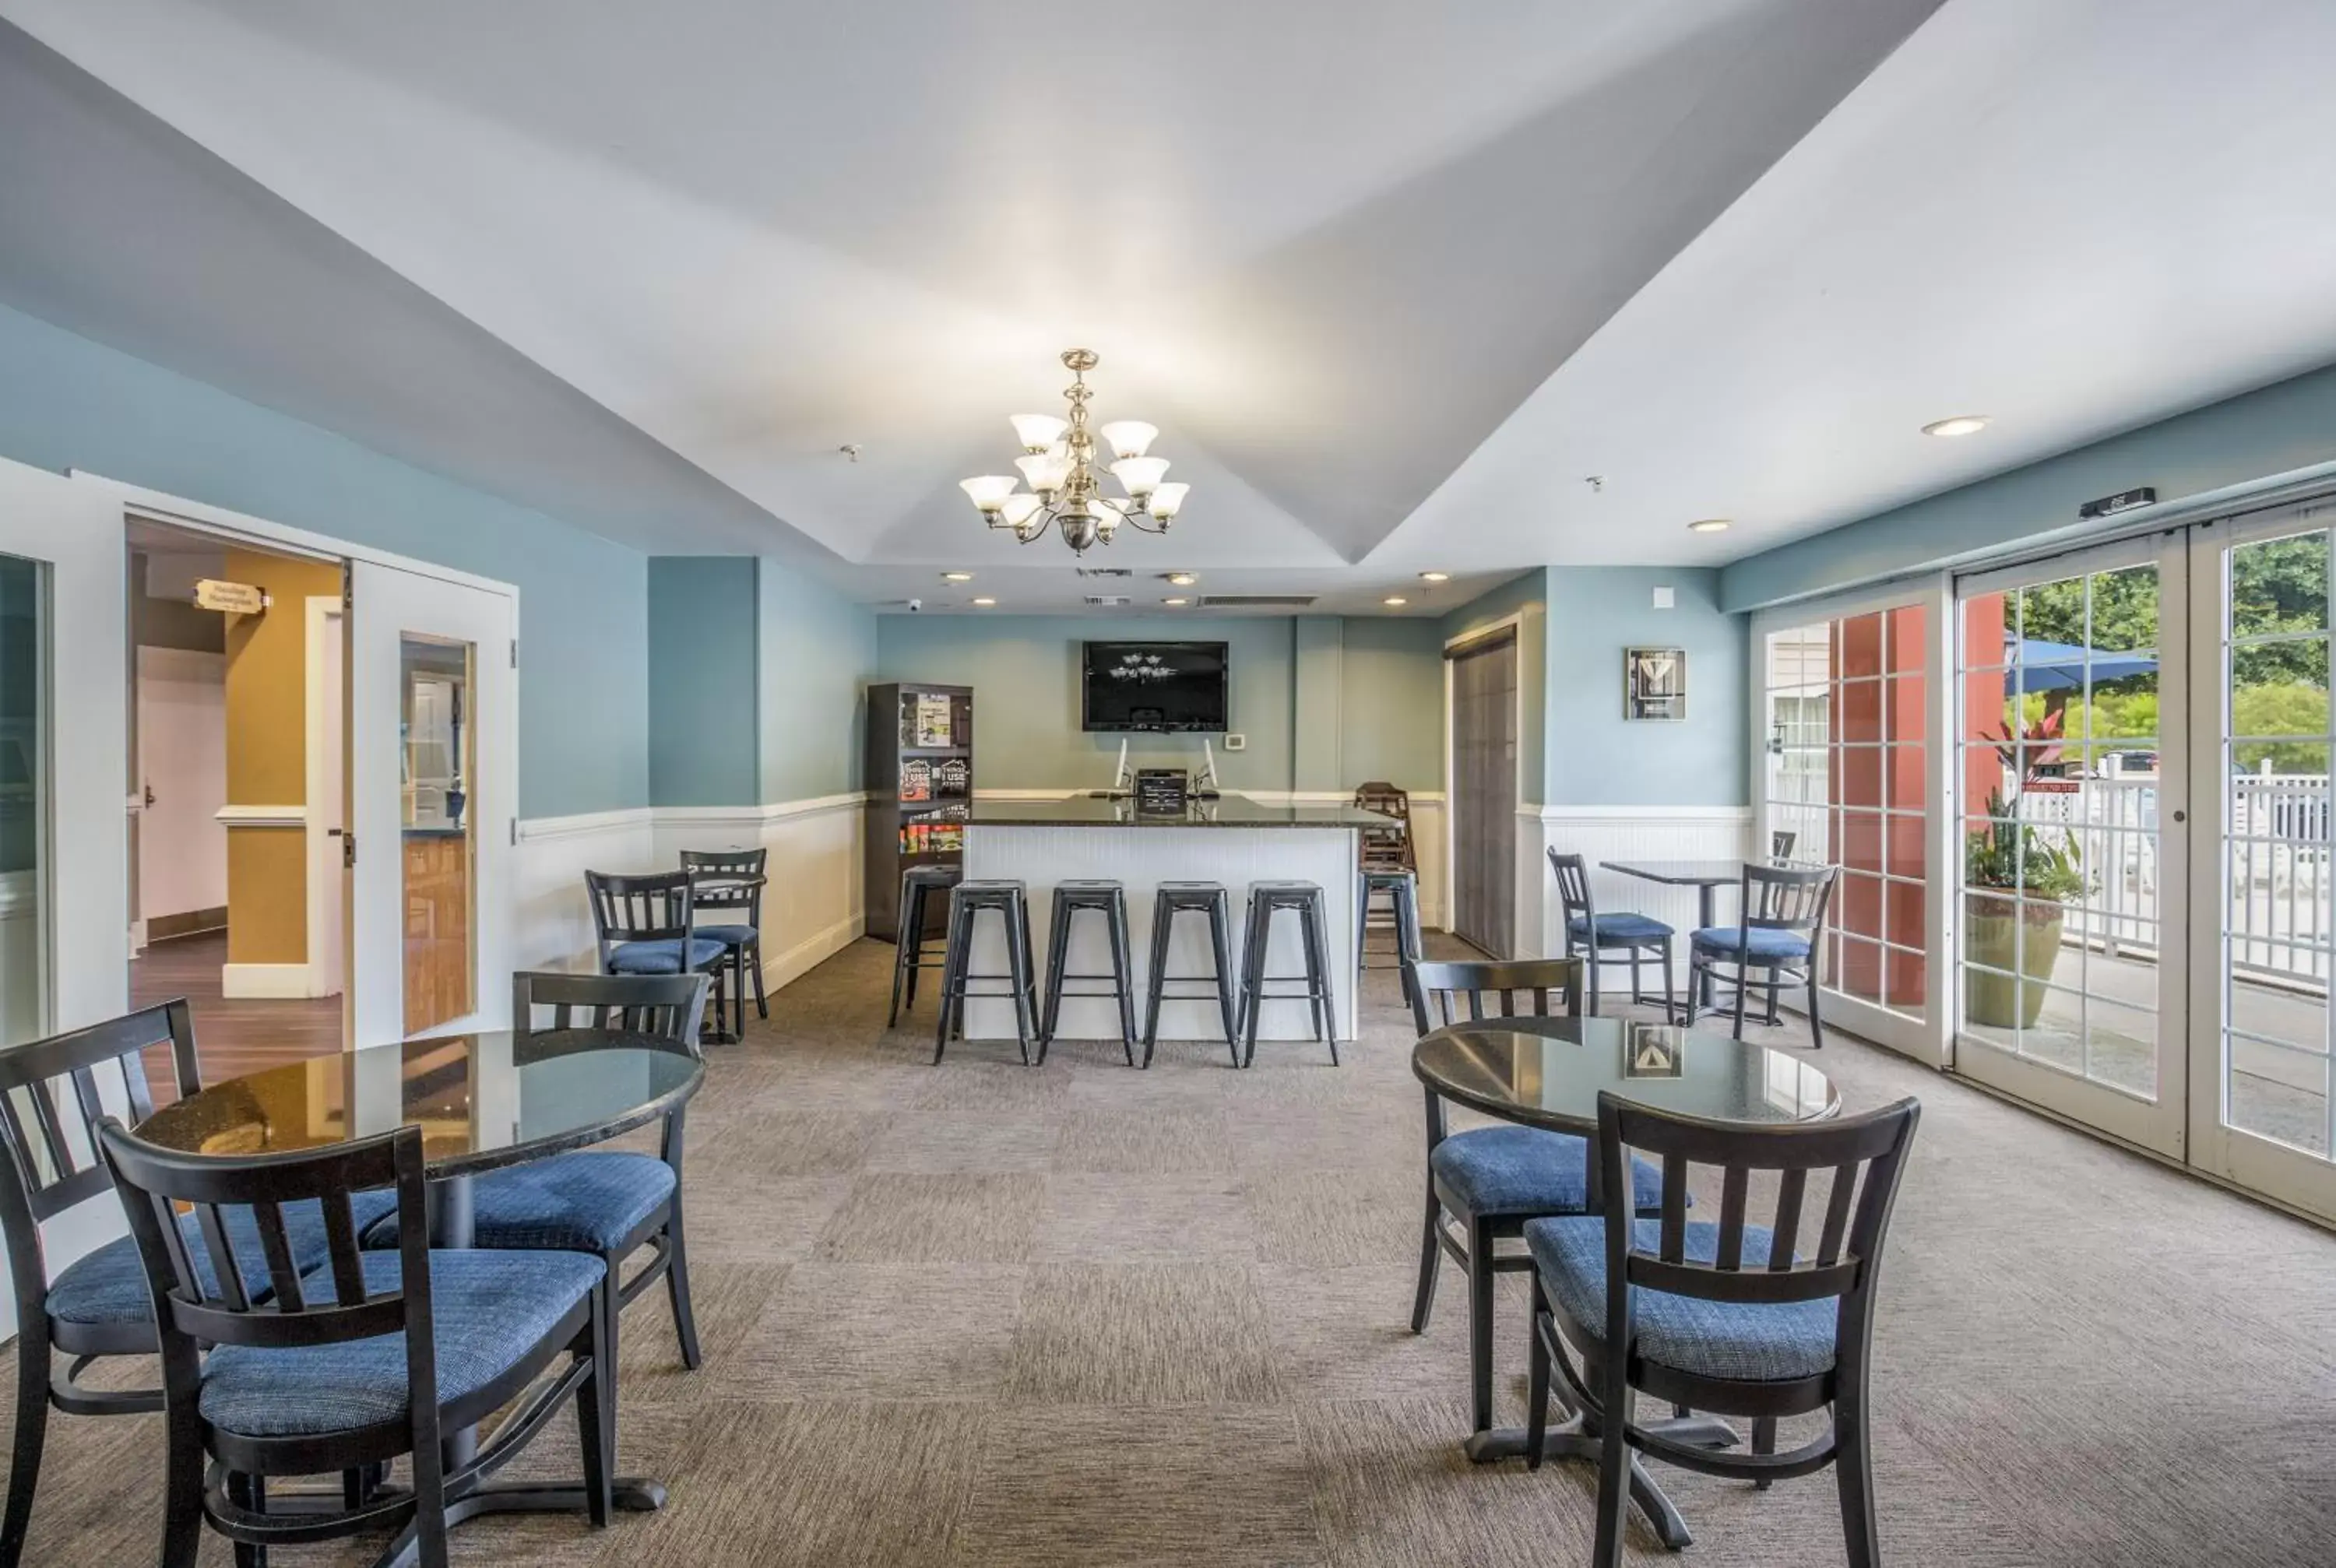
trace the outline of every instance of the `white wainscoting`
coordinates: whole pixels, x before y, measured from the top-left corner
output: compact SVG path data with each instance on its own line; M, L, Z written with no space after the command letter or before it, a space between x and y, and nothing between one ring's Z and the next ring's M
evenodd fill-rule
M595 933L583 884L584 872L643 872L675 868L680 851L765 848L770 855L763 906L763 961L766 989L782 987L854 940L864 928L861 875L862 793L746 807L664 807L524 820L519 829L516 958L526 968L589 969L595 961Z
M1519 825L1520 948L1552 955L1562 950L1562 921L1553 881L1543 851L1582 854L1589 863L1592 893L1600 911L1640 912L1669 923L1684 935L1698 921L1697 889L1660 884L1601 869L1606 861L1740 859L1750 852L1753 824L1749 807L1552 806L1521 809ZM1717 915L1723 924L1734 916L1734 895L1721 892ZM1683 967L1686 951L1682 941L1677 956Z

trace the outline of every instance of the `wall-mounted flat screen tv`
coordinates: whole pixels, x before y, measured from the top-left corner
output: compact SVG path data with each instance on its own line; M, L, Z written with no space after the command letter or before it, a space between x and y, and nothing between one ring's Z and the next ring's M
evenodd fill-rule
M1224 642L1090 642L1083 644L1083 729L1091 732L1222 732L1228 726L1228 648Z

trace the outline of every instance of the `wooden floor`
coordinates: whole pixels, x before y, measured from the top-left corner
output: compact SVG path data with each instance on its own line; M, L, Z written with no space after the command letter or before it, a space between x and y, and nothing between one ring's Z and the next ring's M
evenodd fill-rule
M214 1082L287 1062L340 1051L342 1045L342 998L289 999L225 999L220 993L220 969L228 953L225 931L211 931L151 943L130 966L131 1006L136 1010L184 996L190 1003L204 1081ZM148 1053L147 1074L158 1104L176 1097L174 1078L166 1049Z

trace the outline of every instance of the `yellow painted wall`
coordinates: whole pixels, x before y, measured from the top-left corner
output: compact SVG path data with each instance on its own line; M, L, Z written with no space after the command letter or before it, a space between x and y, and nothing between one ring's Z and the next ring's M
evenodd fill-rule
M339 597L343 583L339 566L232 550L226 554L226 578L259 586L270 594L273 604L262 616L228 616L226 631L227 800L230 804L290 806L306 803L306 599L314 596ZM299 827L230 827L229 834L229 963L294 964L306 962L306 836Z

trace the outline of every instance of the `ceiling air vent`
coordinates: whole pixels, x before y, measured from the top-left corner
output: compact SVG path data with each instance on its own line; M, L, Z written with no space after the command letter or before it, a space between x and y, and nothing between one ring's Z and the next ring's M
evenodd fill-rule
M1129 595L1086 595L1084 601L1088 607L1100 608L1124 607L1132 602Z
M1299 594L1203 594L1198 602L1203 608L1235 609L1291 609L1310 607L1318 596Z
M1078 577L1095 579L1124 579L1132 577L1133 570L1126 568L1081 568L1075 569Z

